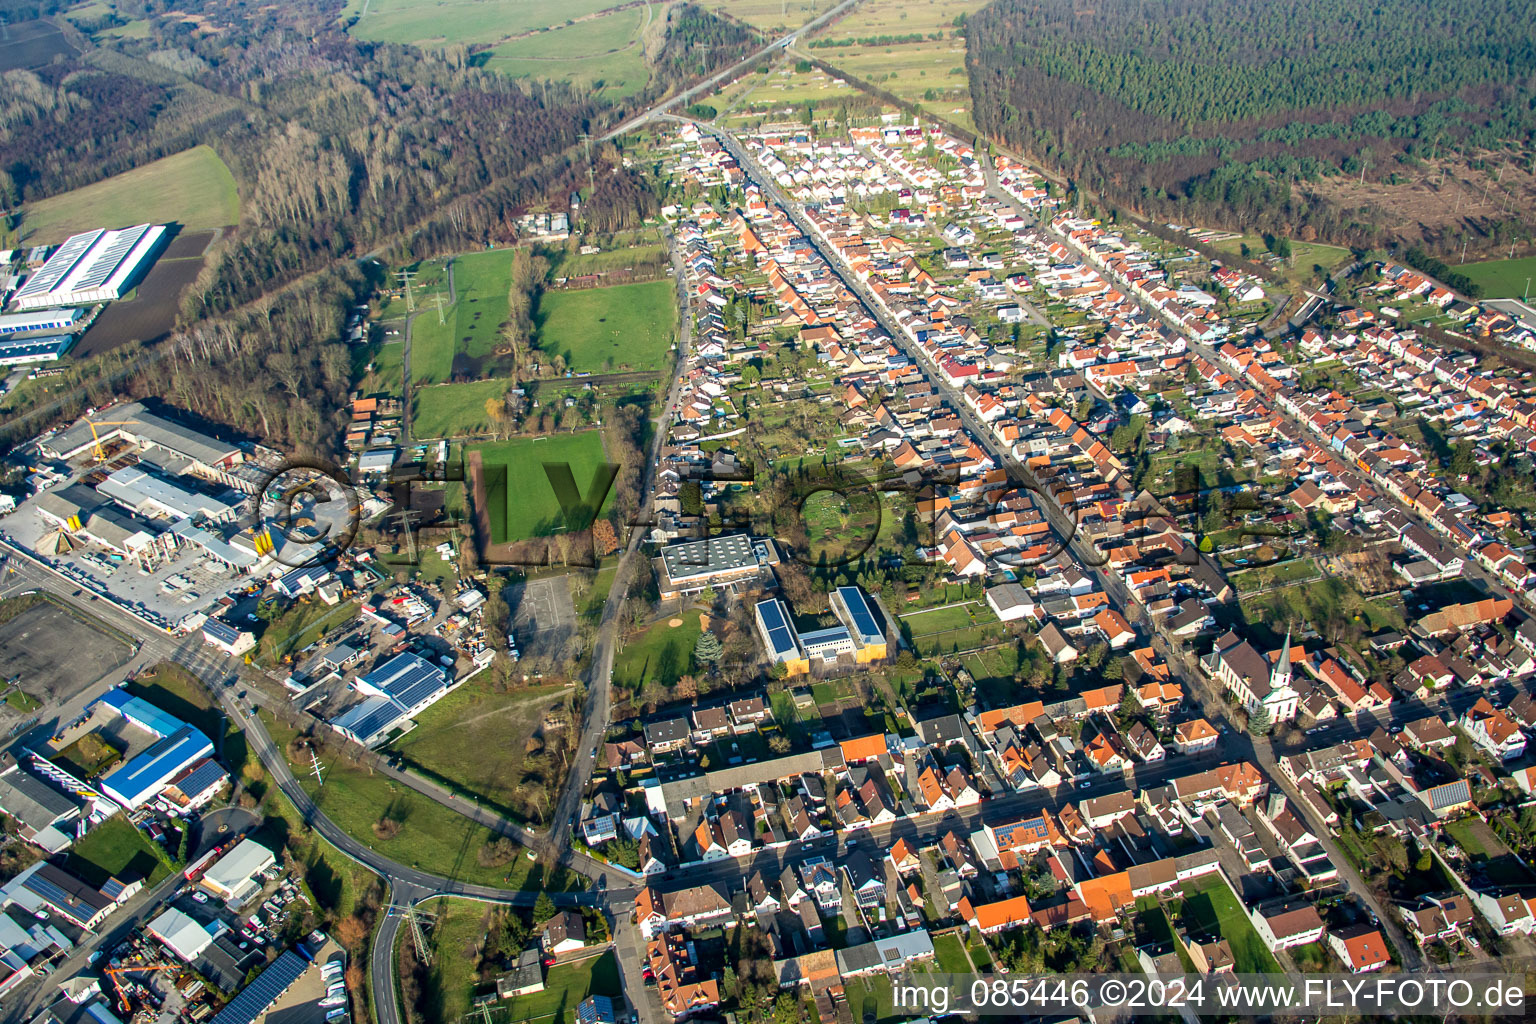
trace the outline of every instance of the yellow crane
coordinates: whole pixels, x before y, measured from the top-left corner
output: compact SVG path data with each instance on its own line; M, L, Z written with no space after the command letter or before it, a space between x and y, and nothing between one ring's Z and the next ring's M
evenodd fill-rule
M97 430L97 426L132 425L138 421L95 421L87 417L86 422L90 428L93 436L93 454L97 462L105 461L105 453L101 446L100 436Z
M163 964L150 964L130 965L114 968L109 968L104 972L111 982L118 998L120 1009L126 1013L132 1013L133 1007L129 1002L117 976L124 973L143 971L180 970L180 965L165 963Z

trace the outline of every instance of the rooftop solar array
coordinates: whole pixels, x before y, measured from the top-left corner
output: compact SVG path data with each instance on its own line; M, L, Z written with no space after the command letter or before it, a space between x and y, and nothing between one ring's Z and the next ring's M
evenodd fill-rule
M239 638L239 631L229 624L217 619L210 618L204 622L203 631L210 639L227 644L234 644Z
M115 799L136 806L148 795L193 761L210 753L213 749L210 740L199 730L189 725L182 725L178 730L167 736L102 780L102 788Z
M850 586L841 586L836 592L847 612L852 632L856 640L862 645L884 643L884 636L864 595L858 588Z
M839 625L800 634L800 642L809 652L814 648L851 642L850 634L845 627Z
M331 726L350 733L366 744L404 715L405 710L387 697L374 695L368 698L331 720Z
M176 787L190 799L220 783L226 775L223 769L216 761L205 759L192 767L176 784Z
M24 887L78 925L84 927L98 913L107 907L110 902L107 898L78 879L45 862L29 875L23 883Z
M767 635L767 645L772 656L778 660L796 656L799 652L793 629L788 621L782 602L775 599L759 602L756 606L756 612Z
M413 654L403 653L361 678L359 682L408 708L415 706L445 685L445 674L441 668Z
M71 275L68 286L71 290L85 291L99 287L106 283L126 257L151 229L152 225L145 224L109 233L101 240L101 244L88 253L77 273Z
M40 357L51 359L60 358L76 340L76 335L51 335L39 337L7 338L0 340L0 362L9 363L24 361L43 361Z
M84 255L105 233L104 228L75 235L66 240L44 264L39 270L32 275L14 297L16 301L51 291L74 269Z
M251 1024L285 993L310 965L310 961L291 949L286 951L233 998L212 1020L211 1024Z

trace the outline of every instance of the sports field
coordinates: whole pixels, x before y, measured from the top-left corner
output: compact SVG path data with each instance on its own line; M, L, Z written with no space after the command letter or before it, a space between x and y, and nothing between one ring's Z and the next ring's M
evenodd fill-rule
M1536 257L1525 257L1517 259L1485 261L1458 266L1454 268L1482 287L1482 298L1522 298L1529 294L1530 285L1536 282Z
M199 230L235 224L239 218L239 201L234 177L212 148L203 145L87 186L24 205L21 234L28 245L57 243L74 233L101 227L112 228L145 223L179 223L185 230Z
M660 369L675 340L676 314L671 280L658 281L583 290L547 291L540 298L534 316L537 346L552 358L558 354L564 358L569 371L598 373Z
M564 526L564 515L543 467L545 462L569 464L578 491L585 497L589 494L594 472L604 461L603 445L598 431L584 431L579 433L554 435L546 438L522 438L469 446L467 450L480 452L486 476L489 525L492 542L496 544L551 536ZM497 487L497 467L505 467L505 473ZM611 489L604 502L605 508L612 498Z
M484 61L483 66L515 78L566 80L610 98L623 98L644 89L650 76L640 39L653 14L648 6L614 13L503 43L478 58Z
M357 17L348 31L357 38L422 46L440 46L453 43L493 43L521 33L563 24L568 21L615 5L617 0L429 0L348 0L342 12L343 19Z
M457 256L451 261L452 289L448 287L446 276L421 267L421 286L414 289L418 314L412 325L411 370L413 382L444 382L455 376L479 378L494 364L500 326L508 317L512 253L510 248ZM439 299L442 304L442 319L439 318Z

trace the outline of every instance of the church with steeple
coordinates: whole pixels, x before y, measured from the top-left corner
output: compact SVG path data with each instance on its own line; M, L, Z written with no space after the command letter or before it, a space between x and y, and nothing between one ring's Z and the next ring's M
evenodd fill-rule
M1261 706L1267 710L1271 723L1295 720L1299 703L1299 695L1292 685L1293 673L1291 635L1287 634L1284 647L1267 657L1234 632L1230 631L1217 640L1215 647L1205 664L1214 679L1234 694L1250 715Z

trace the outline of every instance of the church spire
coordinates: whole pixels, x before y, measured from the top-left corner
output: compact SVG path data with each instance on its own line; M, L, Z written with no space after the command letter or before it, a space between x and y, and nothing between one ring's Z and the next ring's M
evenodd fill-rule
M1291 634L1288 630L1281 653L1272 672L1271 681L1271 687L1276 689L1290 685L1292 674L1291 649Z

